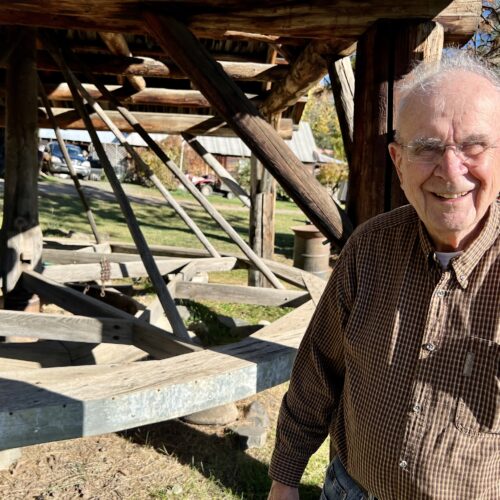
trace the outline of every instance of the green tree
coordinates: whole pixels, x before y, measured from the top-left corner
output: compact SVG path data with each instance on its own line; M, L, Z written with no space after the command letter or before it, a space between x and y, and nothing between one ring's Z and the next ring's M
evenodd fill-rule
M308 100L303 113L303 120L309 122L316 142L317 146L324 149L332 150L335 157L342 160L346 160L341 132L331 90L327 85L320 83L308 92Z

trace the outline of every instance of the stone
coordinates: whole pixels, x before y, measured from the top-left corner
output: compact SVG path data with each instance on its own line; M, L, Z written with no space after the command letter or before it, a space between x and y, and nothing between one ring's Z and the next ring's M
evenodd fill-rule
M21 448L16 448L0 451L0 470L8 470L14 463L18 461L21 456Z
M230 403L225 405L219 406L187 415L182 419L190 423L201 425L226 425L236 420L239 415L238 409L234 403Z
M267 411L263 404L257 400L252 402L249 406L245 416L245 420L255 425L259 425L267 429L270 425L270 419Z
M232 330L233 329L237 327L247 326L250 324L244 320L223 315L217 315L217 321L222 325Z
M258 425L254 425L244 422L246 423L237 424L228 428L236 437L238 444L241 449L255 448L259 448L265 445L267 437L267 429Z

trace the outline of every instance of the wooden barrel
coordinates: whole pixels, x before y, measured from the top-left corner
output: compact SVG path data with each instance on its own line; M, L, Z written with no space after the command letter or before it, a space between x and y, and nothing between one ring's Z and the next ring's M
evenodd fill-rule
M323 244L326 238L314 225L305 225L303 226L297 226L290 228L295 232L294 241L293 264L294 266L309 272L319 277L326 279L330 270L329 266L330 248L329 244Z

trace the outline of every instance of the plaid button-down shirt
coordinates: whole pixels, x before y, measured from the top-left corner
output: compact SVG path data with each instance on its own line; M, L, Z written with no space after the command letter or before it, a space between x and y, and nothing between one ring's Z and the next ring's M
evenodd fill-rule
M289 389L284 399L279 418L276 446L270 468L271 477L290 486L297 485L309 458L330 431L335 449L348 472L363 488L383 500L450 499L500 499L500 204L493 204L482 232L461 255L452 259L449 270L441 270L426 232L412 207L406 206L375 218L359 228L344 248L298 352Z

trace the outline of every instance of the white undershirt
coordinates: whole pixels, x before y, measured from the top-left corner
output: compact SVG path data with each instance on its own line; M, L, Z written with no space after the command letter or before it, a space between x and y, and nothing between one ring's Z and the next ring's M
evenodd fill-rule
M461 255L463 251L449 252L438 252L436 251L434 255L440 264L443 270L445 270L448 268L450 260L456 256Z

